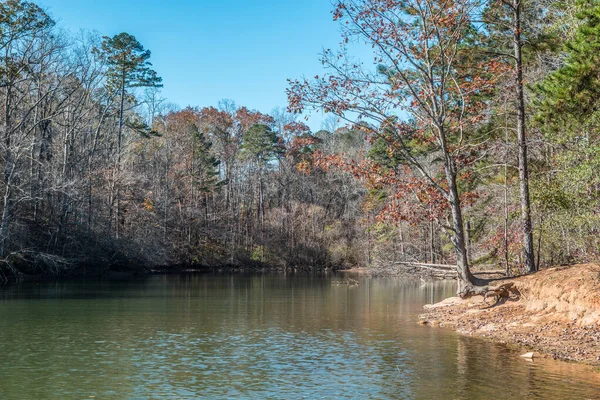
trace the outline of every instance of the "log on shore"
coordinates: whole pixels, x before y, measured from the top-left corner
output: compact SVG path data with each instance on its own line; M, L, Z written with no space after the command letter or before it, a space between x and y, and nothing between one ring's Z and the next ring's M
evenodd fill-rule
M445 277L455 278L456 267L455 265L437 264L426 263L410 262L396 262L393 264L398 265L405 266L408 268L415 268L422 269L427 271L431 274L437 276L441 276ZM473 275L491 275L495 274L504 275L504 271L500 270L485 270L481 271L473 271Z

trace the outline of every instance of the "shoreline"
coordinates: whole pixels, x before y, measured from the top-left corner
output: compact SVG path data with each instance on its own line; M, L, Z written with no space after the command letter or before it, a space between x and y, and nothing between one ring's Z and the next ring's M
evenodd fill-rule
M549 358L586 364L598 367L600 363L600 285L600 266L593 264L584 264L565 267L560 267L543 270L535 274L507 280L501 283L513 282L521 295L501 300L495 306L493 298L488 297L487 303L482 296L476 296L468 299L450 298L436 304L425 306L425 313L419 316L419 323L435 327L450 328L461 334L487 339L500 343L518 346L528 352L534 352L534 357Z
M0 280L0 285L5 284L28 282L65 281L85 279L128 279L141 278L159 275L165 275L213 273L255 274L272 273L292 274L297 273L334 273L350 271L356 272L352 269L342 268L310 268L263 266L250 265L246 266L221 265L217 266L193 265L178 264L170 266L154 266L136 265L99 267L83 264L72 268L54 273L27 274L23 273L19 276L11 275L0 275L0 278L8 278Z

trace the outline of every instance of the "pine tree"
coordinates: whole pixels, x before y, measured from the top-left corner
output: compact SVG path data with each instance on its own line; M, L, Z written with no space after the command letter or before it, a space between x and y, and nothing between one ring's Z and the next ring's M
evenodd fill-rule
M242 136L242 157L249 159L256 159L258 165L261 167L265 164L273 159L281 150L280 146L278 146L279 139L276 133L269 127L263 124L256 124L249 128Z
M600 0L579 0L578 5L580 10L576 17L582 22L577 30L574 38L566 44L565 51L566 55L563 66L546 77L537 88L542 97L538 102L538 119L554 124L568 121L573 118L579 121L588 117L598 110L600 103Z
M133 36L127 33L121 33L111 38L104 36L100 53L108 67L106 83L109 89L119 95L117 150L117 157L116 168L119 175L121 168L123 127L127 124L124 117L124 108L126 100L130 97L129 89L136 88L152 88L162 87L162 80L152 68L152 64L148 61L151 55L150 51L145 49ZM147 127L138 120L134 120L126 125L132 129L145 135L148 131ZM117 221L120 221L120 185L117 184L116 202L117 212ZM119 224L116 223L116 236L119 237Z

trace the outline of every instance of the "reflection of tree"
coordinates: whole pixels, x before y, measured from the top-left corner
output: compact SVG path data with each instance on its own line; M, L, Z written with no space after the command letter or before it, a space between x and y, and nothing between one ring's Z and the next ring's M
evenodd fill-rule
M270 397L287 397L286 393L302 391L309 398L322 396L325 391L334 390L342 397L430 399L435 398L475 399L500 393L510 397L568 398L566 390L571 390L571 398L597 390L597 376L584 373L580 366L562 363L527 363L504 346L457 335L447 330L420 326L414 323L423 303L433 294L435 301L455 292L455 282L433 284L425 286L381 279L362 279L358 287L332 285L328 277L304 275L248 275L217 275L157 276L142 282L122 282L87 284L46 284L16 287L0 302L0 345L3 367L0 371L0 393L3 398L55 398L95 396L99 398L146 398L165 393L175 393L182 397ZM22 385L24 373L39 377L26 385Z

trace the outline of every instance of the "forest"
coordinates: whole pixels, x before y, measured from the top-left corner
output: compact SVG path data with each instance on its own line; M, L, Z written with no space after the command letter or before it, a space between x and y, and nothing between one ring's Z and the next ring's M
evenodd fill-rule
M289 103L266 114L225 99L218 104L180 107L162 97L160 71L153 70L151 52L129 32L109 37L94 33L66 34L47 11L32 2L9 0L0 2L0 160L1 166L0 281L28 276L188 267L286 270L388 266L403 262L455 264L465 294L478 282L471 272L472 267L496 267L511 275L533 272L542 267L597 260L600 250L600 0L346 0L335 2L332 17L341 27L340 48L323 51L322 58L327 74L310 78L290 77L287 93ZM312 132L303 119L310 111L328 114L320 130ZM357 43L372 48L373 59L357 60L351 52Z

